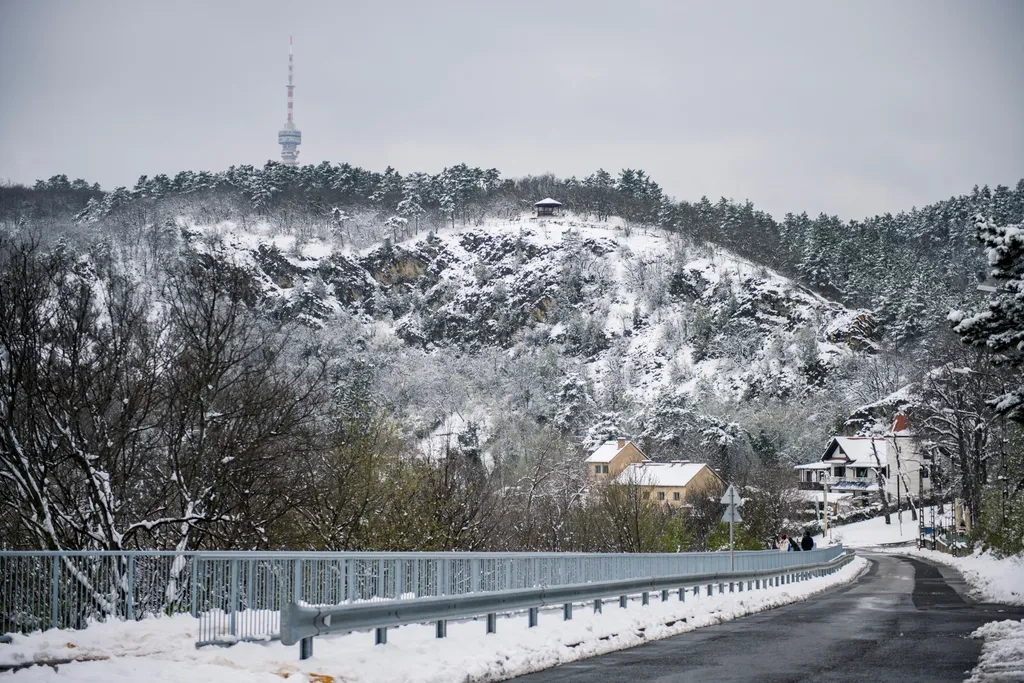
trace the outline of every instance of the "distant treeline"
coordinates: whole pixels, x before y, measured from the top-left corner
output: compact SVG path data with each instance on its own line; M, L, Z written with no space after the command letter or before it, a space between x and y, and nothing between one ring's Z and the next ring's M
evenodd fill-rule
M950 309L965 306L974 297L973 284L984 278L986 265L973 228L973 217L980 214L1000 225L1017 223L1024 219L1024 179L1012 189L1005 186L974 188L971 193L905 212L847 221L829 215L786 214L781 221L745 202L704 197L695 202L673 200L642 170L624 169L616 176L602 169L582 179L545 175L503 179L499 171L458 164L435 174L411 173L404 176L389 166L382 174L343 163L292 167L269 161L262 169L244 164L219 173L183 171L175 175L141 176L134 187L102 192L98 185L57 175L30 188L15 185L0 188L0 221L9 226L71 219L86 223L105 219L143 221L153 217L146 210L168 199L186 199L204 213L196 218L214 221L247 215L275 220L285 227L311 222L334 224L342 230L352 211L370 211L399 238L423 227L517 216L548 195L562 201L569 211L602 220L617 215L634 225L658 226L726 247L741 256L774 269L812 289L852 307L871 307L896 343L913 338L943 322Z

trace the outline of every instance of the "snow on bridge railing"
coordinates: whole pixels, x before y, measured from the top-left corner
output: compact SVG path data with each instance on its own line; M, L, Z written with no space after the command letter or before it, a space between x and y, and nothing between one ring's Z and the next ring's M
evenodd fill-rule
M188 613L200 619L197 645L276 639L280 633L280 609L290 602L317 605L340 605L371 601L409 599L643 578L719 573L729 571L729 553L616 554L610 553L461 553L178 551L0 551L0 633L27 632L52 628L83 628L92 620L118 619L135 620L148 616ZM736 552L736 572L781 569L834 559L842 553L841 546L804 552L748 551Z

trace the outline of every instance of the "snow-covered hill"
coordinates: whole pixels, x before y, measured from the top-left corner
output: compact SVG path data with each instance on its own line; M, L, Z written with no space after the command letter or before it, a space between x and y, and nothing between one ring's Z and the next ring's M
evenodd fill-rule
M266 225L181 225L193 247L242 265L252 273L270 308L315 328L333 327L339 320L354 322L372 346L388 346L395 374L438 357L470 358L493 353L524 359L546 349L566 358L550 392L539 386L533 404L546 403L548 417L570 419L619 407L650 414L652 405L697 401L702 397L734 402L755 397L796 398L824 385L832 372L856 351L873 345L874 324L869 311L850 311L769 270L720 249L694 244L659 229L630 229L619 219L599 223L570 217L539 222L526 218L425 232L393 245L390 240L367 249L353 250L327 236L299 240L293 235L273 234ZM420 432L453 432L475 422L486 441L495 406L484 405L467 395L441 411L417 417ZM401 357L419 359L403 367Z

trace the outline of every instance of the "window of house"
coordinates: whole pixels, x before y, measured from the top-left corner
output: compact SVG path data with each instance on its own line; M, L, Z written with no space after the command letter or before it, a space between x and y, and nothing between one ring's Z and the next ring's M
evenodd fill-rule
M643 491L642 494L642 498L645 499L649 499L650 496L650 492L648 491Z
M659 491L658 494L658 499L660 500L664 500L665 498L665 492L663 491Z
M838 477L842 477L845 476L845 467L834 467L833 472L834 476Z
M867 468L856 468L855 472L856 478L866 478L868 475Z
M929 468L927 467L922 467L920 473L921 479L928 479L930 475Z
M603 465L602 468L602 473L607 474L609 473L608 465Z
M673 499L677 501L681 499L681 495L680 492L674 492L673 495Z
M602 468L601 465L595 465L595 473L601 474L600 473L602 472Z
M812 471L808 470L807 472L806 470L806 479L804 479L808 482L813 482L814 480Z

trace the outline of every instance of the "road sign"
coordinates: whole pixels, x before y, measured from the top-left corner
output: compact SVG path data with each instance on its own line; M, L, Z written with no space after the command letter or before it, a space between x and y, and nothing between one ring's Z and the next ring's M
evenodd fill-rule
M735 508L727 508L722 518L722 522L731 523L738 523L742 521L739 510Z
M730 484L722 497L721 502L727 506L723 515L722 521L729 524L730 567L730 571L735 569L734 554L734 524L743 521L738 510L744 504L740 493L733 484Z
M733 484L730 484L720 501L723 504L728 505L732 505L736 507L741 507L743 504L743 500L740 493Z

